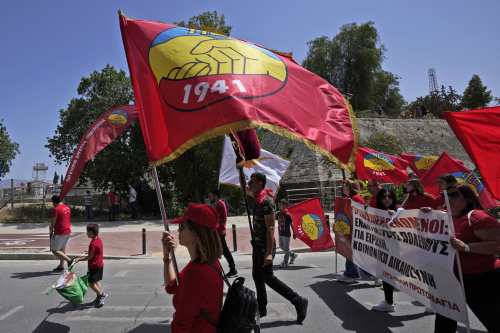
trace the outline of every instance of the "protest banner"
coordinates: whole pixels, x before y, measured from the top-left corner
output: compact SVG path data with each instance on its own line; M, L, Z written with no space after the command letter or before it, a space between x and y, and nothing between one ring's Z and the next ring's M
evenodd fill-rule
M393 218L385 211L369 207L365 209L363 205L351 201L352 211L352 258L354 263L371 274L375 275L440 314L465 324L467 309L459 282L455 276L453 270L456 251L449 244L448 220L445 212L435 211L425 213L420 210L406 210L399 213L392 221L389 227L382 227Z

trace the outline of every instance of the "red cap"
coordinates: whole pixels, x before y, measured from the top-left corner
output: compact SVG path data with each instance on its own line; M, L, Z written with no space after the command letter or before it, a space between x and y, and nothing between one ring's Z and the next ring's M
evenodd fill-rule
M218 220L219 216L215 210L215 209L206 204L190 203L189 204L183 216L179 218L173 220L169 223L182 223L188 221L188 220L198 224L209 228L215 231L218 227Z

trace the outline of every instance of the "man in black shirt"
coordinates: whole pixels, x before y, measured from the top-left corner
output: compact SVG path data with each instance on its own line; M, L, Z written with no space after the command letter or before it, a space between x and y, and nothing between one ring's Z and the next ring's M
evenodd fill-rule
M305 297L300 296L275 276L273 272L273 261L276 250L276 246L274 237L275 221L275 204L273 199L264 188L266 183L266 176L262 173L255 173L251 175L248 186L246 186L248 195L254 198L253 223L253 250L252 259L253 263L252 272L252 276L256 285L260 316L263 317L267 315L267 295L265 287L266 283L272 289L288 300L295 306L297 313L297 323L302 323L305 318L307 313L308 301Z

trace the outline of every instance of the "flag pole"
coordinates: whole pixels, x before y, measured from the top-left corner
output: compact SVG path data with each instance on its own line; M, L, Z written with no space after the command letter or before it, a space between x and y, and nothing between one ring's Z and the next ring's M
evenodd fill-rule
M161 190L157 173L156 167L155 165L152 169L152 170L157 197L162 217L165 230L166 231L170 232L169 227L169 222L168 222L165 210L164 203L161 192ZM174 248L170 248L170 253L175 274L176 278L176 282L178 286L179 284L179 273L177 263L176 261Z
M465 294L463 278L462 273L458 250L455 252L455 257L458 271L462 294L465 304L466 325L467 329L467 333L470 333L470 323L468 313L466 298ZM449 235L454 238L456 237L449 202L449 198L446 189L443 192L445 199L447 210L447 216L449 231Z
M250 209L247 196L246 190L245 185L246 187L246 182L243 170L243 168L241 168L239 169L240 177L240 181L244 196L245 200L246 207L248 219L250 230L251 235L251 239L252 249L254 246L254 239L251 221L250 213Z

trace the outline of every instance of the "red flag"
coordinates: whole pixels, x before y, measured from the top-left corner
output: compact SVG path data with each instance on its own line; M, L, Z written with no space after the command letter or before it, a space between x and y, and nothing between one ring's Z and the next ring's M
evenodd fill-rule
M494 107L462 112L442 112L443 116L451 127L460 142L480 172L484 182L495 198L500 199L500 167L499 163L500 149L500 131L498 126L500 119L500 106Z
M288 207L288 211L292 217L293 223L297 237L310 247L314 251L320 251L334 247L334 243L331 237L328 224L326 221L322 207L318 198L315 197Z
M259 126L290 138L303 141L308 147L323 154L334 162L354 167L354 152L356 135L353 130L355 117L347 102L338 91L324 80L301 67L291 58L268 50L258 45L246 41L209 32L175 26L157 22L128 19L120 14L120 25L149 160L151 165L157 165L172 160L193 146L211 137Z
M336 252L340 254L350 261L352 262L352 249L351 245L353 228L353 217L352 212L351 203L350 199L337 197L335 201L334 211L335 217L334 229L335 235Z
M357 178L361 179L392 182L396 184L404 183L408 180L408 176L406 169L408 166L408 162L402 159L390 155L384 154L368 148L360 146L358 146L358 154L356 160L356 166Z
M450 155L444 152L427 173L421 178L421 182L427 192L435 196L439 194L439 189L437 185L437 177L443 174L449 173L455 177L458 182L466 182L473 190L476 194L480 202L484 209L489 209L498 206L498 202L493 198L481 181L477 178L475 174L465 167L459 160L453 159Z
M107 112L94 122L86 132L80 141L76 149L71 162L68 168L60 195L62 200L77 182L85 164L89 160L102 150L121 134L138 116L137 107L134 105L123 105L115 108Z
M423 155L409 155L398 153L402 159L406 160L409 164L409 166L414 173L420 178L429 170L439 157L430 155L425 156Z
M244 166L246 161L257 159L260 157L260 145L254 129L253 128L247 130L239 131L235 133L230 133L229 136L231 140L232 146L236 155L236 168L238 169Z

